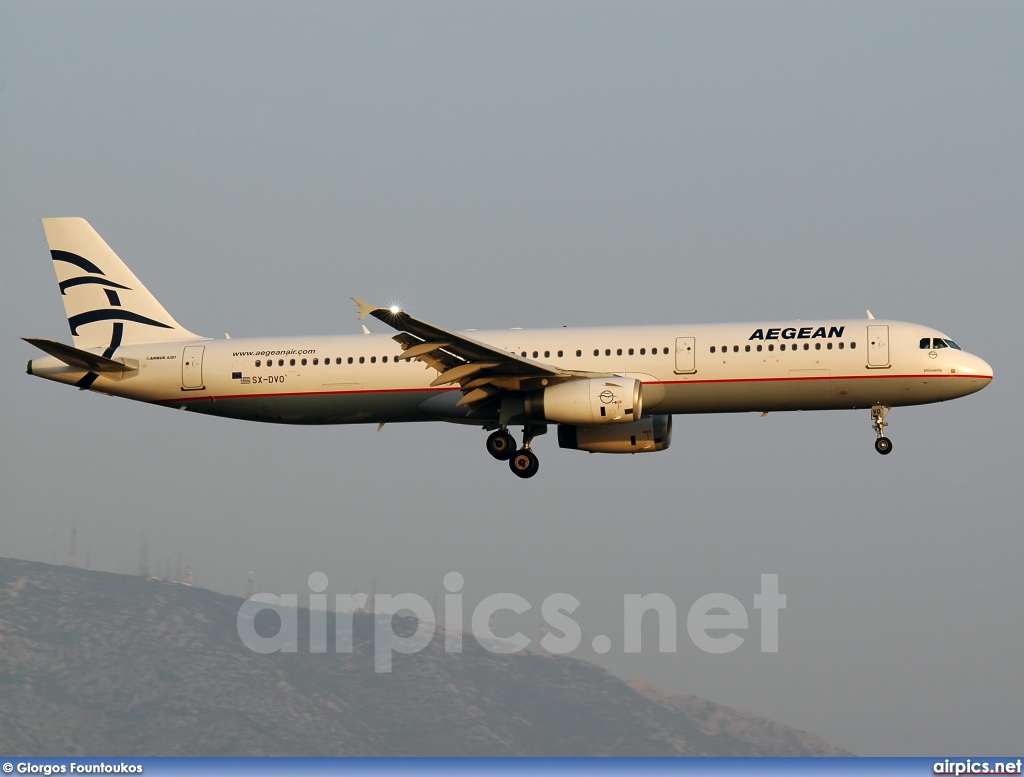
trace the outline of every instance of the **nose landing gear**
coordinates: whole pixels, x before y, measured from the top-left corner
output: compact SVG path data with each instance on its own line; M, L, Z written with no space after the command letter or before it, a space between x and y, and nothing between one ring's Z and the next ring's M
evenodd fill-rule
M892 441L884 435L884 429L888 424L885 418L892 407L877 405L871 408L872 425L877 434L877 438L875 442L875 450L882 455L886 455L890 453L892 449Z

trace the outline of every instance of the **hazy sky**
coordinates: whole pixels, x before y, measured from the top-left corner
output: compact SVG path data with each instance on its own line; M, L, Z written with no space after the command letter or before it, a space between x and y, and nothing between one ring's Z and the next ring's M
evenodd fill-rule
M466 601L509 590L536 606L516 623L529 633L546 594L574 593L585 640L610 634L614 649L596 660L620 675L744 708L813 732L859 754L1014 753L1024 719L1024 555L1020 317L1024 220L1024 6L1019 3L640 3L634 2L52 3L0 2L0 249L2 253L2 430L0 555L66 562L72 523L93 568L134 573L145 531L154 565L181 551L204 586L242 595L251 569L259 591L303 593L311 571L327 573L330 593L411 591L438 598L447 571L464 574ZM70 338L39 219L85 216L184 327L210 335L359 333L352 297L401 302L423 318L451 328L697 322L876 315L936 326L994 365L996 380L984 392L952 403L892 411L893 455L876 455L868 411L677 418L670 451L623 458L558 450L553 433L538 440L541 474L524 482L486 455L480 430L444 425L298 428L207 418L84 393L24 375L25 361L39 354L18 337ZM684 614L703 593L729 592L752 610L762 573L777 573L789 607L781 616L779 654L760 654L756 616L736 653L707 656L688 641ZM622 595L655 591L671 595L680 612L678 653L622 655Z

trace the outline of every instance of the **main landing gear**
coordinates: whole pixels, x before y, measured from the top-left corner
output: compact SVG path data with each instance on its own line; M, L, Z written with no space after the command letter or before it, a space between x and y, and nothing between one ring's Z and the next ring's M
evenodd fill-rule
M522 478L529 478L534 476L537 472L539 468L539 462L537 456L529 449L523 448L515 453L509 461L510 468L513 473Z
M487 438L486 447L489 454L498 460L505 461L510 459L515 455L516 447L515 439L507 430L503 429L494 432Z
M497 430L488 437L486 445L487 451L496 459L509 462L509 467L513 473L522 478L529 478L534 476L539 469L539 460L531 449L531 445L533 437L547 430L542 427L536 429L526 425L524 432L522 449L516 450L515 440L511 433L504 429Z
M892 441L884 435L884 429L888 424L885 419L892 407L877 405L871 408L872 425L877 434L877 438L875 442L875 450L879 453L885 455L889 454L892 449Z

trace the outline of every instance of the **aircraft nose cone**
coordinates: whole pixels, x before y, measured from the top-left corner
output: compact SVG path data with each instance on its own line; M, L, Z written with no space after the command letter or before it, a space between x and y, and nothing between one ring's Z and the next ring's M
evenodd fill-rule
M973 370L981 377L985 377L991 380L994 375L992 367L987 362L980 358L976 357L977 363Z

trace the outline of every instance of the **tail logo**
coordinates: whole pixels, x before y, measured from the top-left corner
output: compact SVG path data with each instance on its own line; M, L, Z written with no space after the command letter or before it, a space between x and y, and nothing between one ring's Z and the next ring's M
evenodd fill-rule
M60 282L59 286L62 295L66 295L66 290L79 285L94 284L105 286L106 297L112 308L91 310L69 317L68 321L73 336L77 336L79 327L85 324L108 320L120 322L128 321L154 327L171 329L169 325L127 310L123 310L116 288L130 292L130 288L105 278L102 270L86 258L67 251L51 250L52 260L68 263L83 269L91 275L76 277ZM119 335L124 323L115 323L111 344L111 348L116 348L114 340L120 341Z

